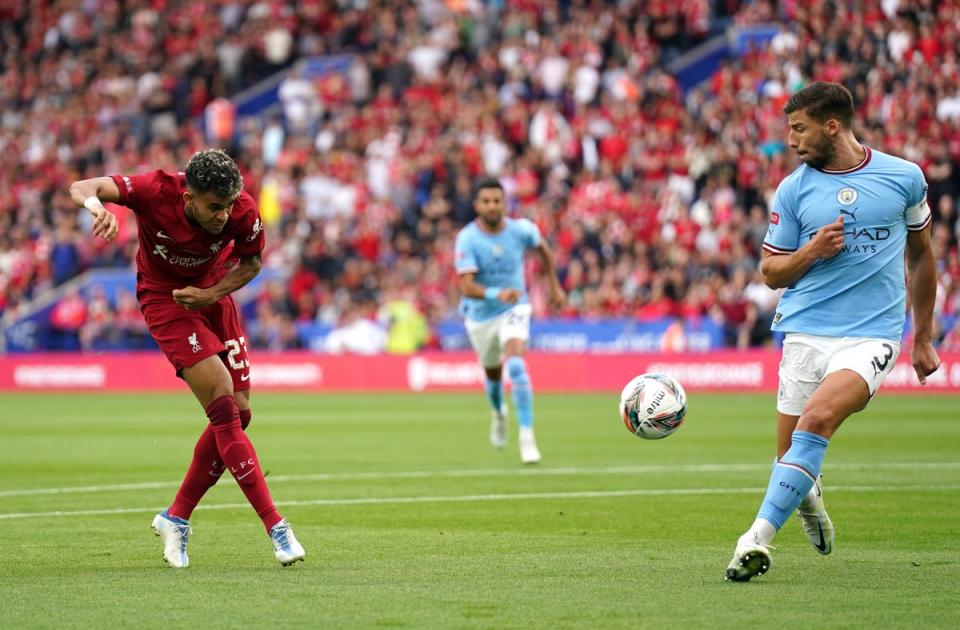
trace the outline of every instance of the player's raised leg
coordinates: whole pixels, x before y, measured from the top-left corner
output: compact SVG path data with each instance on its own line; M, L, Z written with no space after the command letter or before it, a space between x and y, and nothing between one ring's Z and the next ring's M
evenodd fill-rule
M765 572L770 566L769 547L776 533L813 487L819 474L825 452L830 438L845 419L857 410L862 409L869 399L869 391L866 383L860 375L850 370L841 370L827 375L807 402L792 435L791 446L774 467L764 499L753 525L737 542L734 555L726 571L726 580L746 581Z

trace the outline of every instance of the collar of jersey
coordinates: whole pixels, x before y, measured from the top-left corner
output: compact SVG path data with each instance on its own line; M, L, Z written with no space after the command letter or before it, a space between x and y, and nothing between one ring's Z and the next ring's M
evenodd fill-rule
M865 151L865 158L857 165L848 169L840 170L821 169L821 172L830 175L838 175L847 174L862 169L870 162L872 155L872 151L868 146L861 145Z

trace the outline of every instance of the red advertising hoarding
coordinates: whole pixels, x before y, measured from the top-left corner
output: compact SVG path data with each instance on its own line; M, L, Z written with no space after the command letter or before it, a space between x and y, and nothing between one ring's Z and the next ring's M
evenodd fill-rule
M662 372L677 378L688 391L772 391L776 390L779 352L766 350L678 354L619 354L531 353L526 357L537 392L617 392L631 377L643 372ZM306 352L254 353L252 357L251 379L257 391L366 391L469 391L482 386L484 374L471 353L425 353L408 356L325 355ZM185 388L161 354L149 353L83 355L79 354L8 355L0 358L0 391L108 391L180 390ZM960 354L941 355L942 368L928 379L927 387L920 386L906 356L902 358L882 386L885 391L939 391L960 392Z

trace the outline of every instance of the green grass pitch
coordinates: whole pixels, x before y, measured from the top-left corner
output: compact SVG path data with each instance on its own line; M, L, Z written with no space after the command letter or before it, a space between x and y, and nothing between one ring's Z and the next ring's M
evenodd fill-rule
M174 572L161 562L161 545L148 529L153 514L169 504L205 420L187 391L168 395L0 395L0 627L491 628L578 628L851 627L954 628L960 626L960 419L957 397L880 395L866 411L847 420L828 451L824 468L825 498L838 532L834 554L822 558L808 544L795 518L777 536L770 573L747 584L725 583L722 578L737 536L752 522L767 481L774 443L773 395L692 395L686 424L671 438L651 443L628 435L617 417L614 395L538 395L535 400L538 436L544 459L536 468L520 465L512 419L509 448L495 452L487 442L489 414L482 393L431 395L307 395L254 393L254 420L250 430L275 499L307 550L307 561L286 569L275 563L268 538L231 478L222 479L194 514L189 569Z

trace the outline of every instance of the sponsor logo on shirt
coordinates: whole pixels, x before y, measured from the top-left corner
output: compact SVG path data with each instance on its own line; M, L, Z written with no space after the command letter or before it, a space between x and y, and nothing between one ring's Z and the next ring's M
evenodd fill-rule
M211 260L214 256L209 256L204 257L188 256L172 256L166 260L171 264L183 267L196 267L204 264Z
M214 255L219 248L215 249L211 246L214 253L208 256L191 256L171 255L168 248L161 244L156 244L152 254L158 255L170 264L190 268L200 266L213 259Z
M774 225L780 224L779 223L780 219L780 215L776 212L772 212L770 216L770 223Z
M867 227L859 228L854 226L844 232L846 240L841 250L840 254L876 254L881 243L890 239L891 229L884 227ZM841 210L844 215L849 215L855 219L856 208L853 213ZM808 234L808 240L815 238L816 232Z
M852 221L856 221L856 213L859 208L855 208L852 210L847 210L840 208L839 210L840 214L845 216L849 216Z

